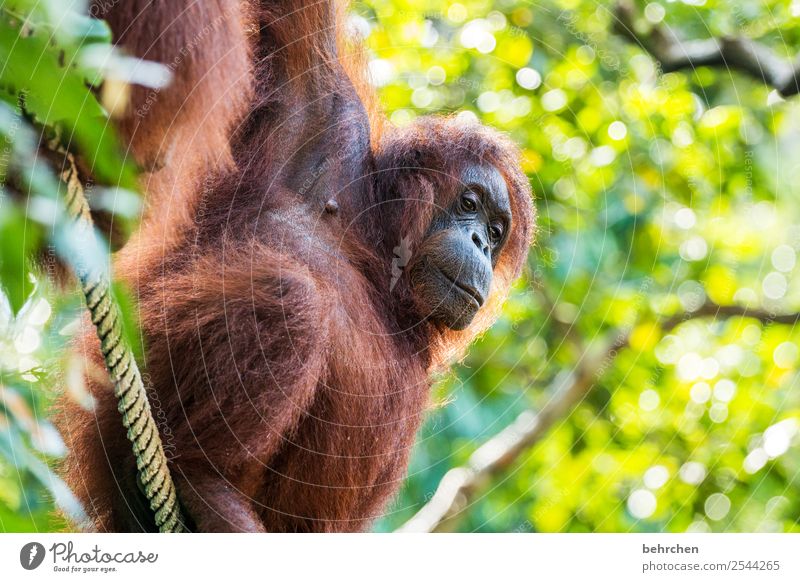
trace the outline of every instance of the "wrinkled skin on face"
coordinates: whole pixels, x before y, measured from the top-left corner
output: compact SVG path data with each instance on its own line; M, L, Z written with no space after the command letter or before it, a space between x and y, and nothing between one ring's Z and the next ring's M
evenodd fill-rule
M490 294L495 264L510 231L512 216L508 188L500 172L492 165L468 165L459 178L459 191L449 208L442 208L435 217L411 266L411 282L421 310L432 321L453 330L462 330L467 328Z

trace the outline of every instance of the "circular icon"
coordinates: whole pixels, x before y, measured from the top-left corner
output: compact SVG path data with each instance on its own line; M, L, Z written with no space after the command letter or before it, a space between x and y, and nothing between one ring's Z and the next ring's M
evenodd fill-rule
M27 570L33 570L40 566L45 557L45 549L43 545L37 542L30 542L23 546L20 552L20 562L23 568Z

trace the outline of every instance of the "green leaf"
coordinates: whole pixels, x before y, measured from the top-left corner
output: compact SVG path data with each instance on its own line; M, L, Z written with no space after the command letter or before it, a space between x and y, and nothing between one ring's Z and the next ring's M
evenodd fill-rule
M26 112L32 115L37 124L48 127L62 126L65 130L62 139L66 145L79 151L98 180L125 187L135 189L135 170L118 149L115 131L95 96L86 84L83 73L77 68L75 60L76 48L62 46L43 28L34 28L24 32L22 20L6 17L0 18L0 60L4 65L0 70L0 87L20 98ZM68 59L67 47L73 57Z
M0 207L0 285L7 296L14 313L18 312L34 288L30 273L30 258L38 248L41 240L41 234L39 226L27 219L13 206L7 205Z

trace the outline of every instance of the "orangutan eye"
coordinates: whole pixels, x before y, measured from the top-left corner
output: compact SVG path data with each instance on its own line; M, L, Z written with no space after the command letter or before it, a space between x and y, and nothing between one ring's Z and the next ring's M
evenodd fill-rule
M468 192L462 195L461 202L461 207L463 211L472 213L477 211L478 203L473 194Z
M503 227L501 223L494 223L489 226L489 235L492 242L496 244L502 239L503 235Z

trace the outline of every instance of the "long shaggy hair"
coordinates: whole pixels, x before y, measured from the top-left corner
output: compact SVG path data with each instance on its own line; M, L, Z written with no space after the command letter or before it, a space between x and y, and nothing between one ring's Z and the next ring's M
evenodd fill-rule
M249 2L176 0L167 3L135 0L114 4L108 17L117 41L138 56L174 65L175 83L160 94L137 90L121 129L137 159L153 170L143 178L149 208L140 231L117 256L115 273L137 292L149 392L181 501L194 529L202 531L353 531L367 527L401 483L413 441L428 402L431 373L459 356L474 337L490 325L512 282L523 267L534 221L529 187L512 144L496 131L452 117L425 118L400 131L387 127L360 75L363 58L341 34L341 8L328 2L278 1ZM421 245L437 209L448 208L460 191L458 177L465 165L477 163L498 167L509 189L513 215L509 237L495 266L492 296L466 331L450 331L427 320L419 310L406 272L397 277L396 250L403 241L412 251ZM63 398L57 420L71 452L62 471L101 531L151 531L155 526L136 484L135 464L109 383L86 375L96 405L90 412ZM101 366L95 332L88 326L77 347L92 366Z

